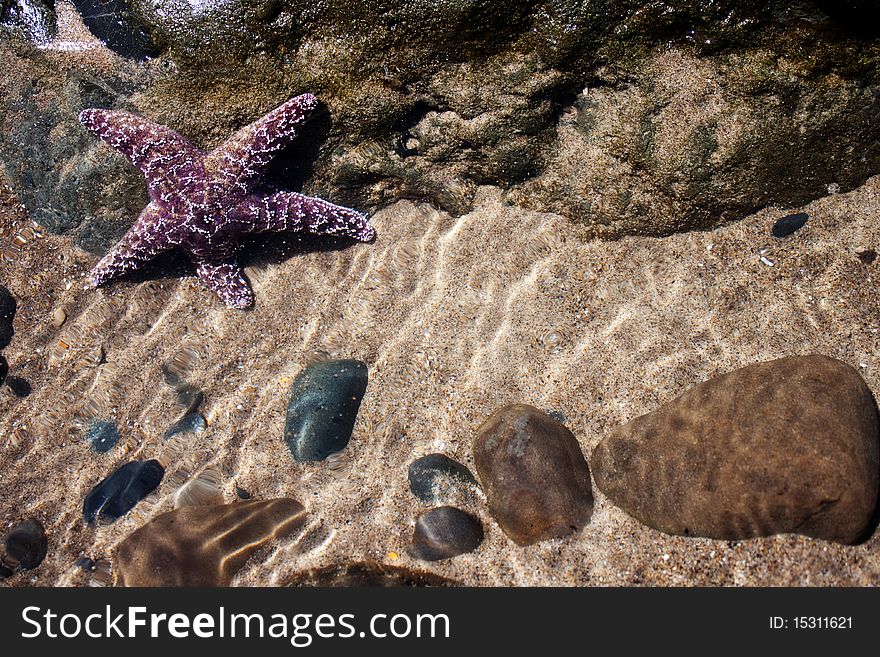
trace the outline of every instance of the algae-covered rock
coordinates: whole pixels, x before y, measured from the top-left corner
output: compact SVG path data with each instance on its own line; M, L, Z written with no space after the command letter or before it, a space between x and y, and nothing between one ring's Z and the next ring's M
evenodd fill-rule
M85 106L108 106L135 111L173 128L205 149L298 93L313 92L324 104L304 138L278 157L271 172L282 186L371 212L403 197L424 200L457 215L469 211L478 185L496 185L508 191L507 202L564 215L600 238L714 227L771 204L794 207L835 190L847 191L880 170L880 23L874 3L811 1L787 2L550 0L510 3L495 0L408 0L367 4L338 0L320 0L306 4L285 0L187 3L182 0L132 0L130 11L111 6L126 22L121 36L89 19L111 47L125 54L141 24L143 52L127 53L136 59L158 55L130 67L58 66L66 55L50 49L20 53L20 46L0 43L0 52L12 75L0 84L3 94L0 162L20 199L38 221L54 232L74 231L80 245L101 253L133 221L144 202L143 183L118 156L86 139L74 118Z

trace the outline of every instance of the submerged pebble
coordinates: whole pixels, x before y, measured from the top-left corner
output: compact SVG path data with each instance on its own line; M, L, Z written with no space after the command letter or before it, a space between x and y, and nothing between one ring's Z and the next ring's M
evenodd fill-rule
M17 307L16 300L5 286L0 285L0 350L6 348L11 341L14 334L13 326L13 322Z
M880 464L877 414L871 392L856 370L842 362L821 355L790 357L751 365L699 384L671 402L614 430L594 449L591 460L597 487L615 504L646 525L671 534L733 540L783 533L794 533L844 543L860 542L871 527L877 499Z
M411 492L421 501L427 503L433 503L437 501L439 494L438 485L447 480L453 479L466 484L477 485L477 481L466 466L442 454L434 453L414 460L409 466L408 477Z
M506 534L519 545L526 545L552 538L564 537L583 528L592 515L593 501L589 468L576 438L566 427L538 409L527 405L517 404L500 408L479 427L473 446L475 464L491 513Z
M100 520L107 522L113 522L131 509L158 486L164 475L164 469L158 461L152 459L145 461L133 461L125 464L116 470L94 487L85 498L83 506L83 516L86 523L90 524Z
M857 252L856 255L861 262L866 265L872 264L877 258L877 252L873 249L868 249Z
M80 556L74 563L75 566L85 571L90 573L94 571L95 567L95 561L88 557Z
M186 433L201 433L207 428L207 420L200 413L189 413L175 423L165 432L164 437L167 439L179 434Z
M232 578L254 552L271 540L288 535L303 524L306 514L304 507L294 499L281 498L213 506L187 506L158 516L125 538L118 546L114 564L118 569L118 584L124 586L228 586Z
M423 511L417 518L413 535L411 553L415 558L425 561L435 561L449 558L475 550L483 540L484 536L482 525L478 518L462 510L447 505Z
M100 420L96 419L89 423L86 433L86 439L89 443L93 451L100 453L106 453L116 445L120 437L116 423L111 420Z
M6 379L6 384L17 398L23 398L30 395L32 391L32 387L28 381L19 377L11 376Z
M36 568L43 560L47 554L48 542L42 523L34 519L27 519L11 529L4 538L4 544L5 554L3 560L7 568L29 570Z
M368 383L368 369L366 364L357 360L348 359L317 362L305 368L292 384L286 418L284 440L296 461L321 461L331 453L340 451L346 447L351 437L356 417Z
M775 222L771 232L773 237L780 238L785 237L792 234L801 228L807 223L809 216L807 213L795 213L783 217Z

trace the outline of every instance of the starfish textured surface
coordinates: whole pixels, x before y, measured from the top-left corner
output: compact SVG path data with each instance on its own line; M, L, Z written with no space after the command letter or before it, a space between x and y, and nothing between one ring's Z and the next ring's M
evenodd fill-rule
M97 264L89 277L95 287L138 268L161 253L176 248L187 252L196 266L198 277L231 307L246 308L253 304L253 294L234 253L241 236L267 232L303 232L321 235L341 235L368 242L376 236L363 213L319 199L279 189L263 180L267 163L296 136L296 129L318 104L313 94L304 94L291 99L253 123L242 128L208 154L174 131L128 112L98 109L83 110L79 118L84 126L122 154L145 175L151 200L130 230Z

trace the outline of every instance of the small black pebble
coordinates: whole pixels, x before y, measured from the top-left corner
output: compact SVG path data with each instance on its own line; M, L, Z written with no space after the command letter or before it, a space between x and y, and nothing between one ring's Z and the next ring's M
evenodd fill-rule
M15 396L21 398L29 396L32 391L32 387L28 381L19 377L11 376L6 379L6 383Z
M464 483L477 485L476 479L466 466L442 454L436 453L418 458L411 463L408 470L408 477L411 491L421 502L432 503L437 501L437 485L443 477L454 478Z
M413 536L411 553L413 557L426 561L434 561L449 558L475 550L484 539L482 524L475 516L454 507L444 506L425 511L417 518Z
M859 259L863 264L868 265L872 264L877 258L877 252L873 249L869 249L867 250L861 251L856 254Z
M0 285L0 349L4 349L11 341L14 334L13 326L13 322L17 307L17 303L15 299L5 286Z
M5 358L0 354L0 385L2 385L5 380L8 373L8 364Z
M787 215L776 221L772 228L772 237L781 238L790 235L801 228L807 223L809 216L807 213L794 213L796 214Z
M43 526L39 521L32 519L27 519L13 528L5 537L4 542L7 559L12 558L23 569L28 570L36 568L43 560L47 554L48 542Z
M249 492L242 488L236 485L235 490L238 497L243 500L249 500L253 496Z
M95 561L85 556L79 558L75 561L74 565L88 572L92 572L95 567Z

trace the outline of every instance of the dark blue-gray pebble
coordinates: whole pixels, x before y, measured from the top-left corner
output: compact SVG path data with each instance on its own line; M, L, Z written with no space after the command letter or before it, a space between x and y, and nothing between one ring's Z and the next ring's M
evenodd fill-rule
M306 367L292 384L286 417L284 439L295 460L300 461L319 461L325 459L329 454L343 450L350 440L358 410L368 383L368 369L366 364L357 360L347 359L320 362Z
M27 519L10 530L5 537L4 542L6 555L16 561L21 569L29 570L37 567L43 560L47 554L48 542L43 526L39 521L32 519Z
M111 522L125 514L158 486L164 475L164 468L155 459L145 461L133 461L125 464L116 470L94 487L85 498L83 506L83 517L87 524L93 523L99 518Z
M19 377L11 376L6 379L6 384L15 396L21 398L29 396L32 391L32 386L28 381Z
M5 286L0 285L0 349L7 347L11 341L14 334L13 326L13 322L17 307L16 300Z
M116 423L110 420L94 420L87 426L86 438L90 445L92 450L98 453L106 453L116 445L120 437Z
M807 213L796 213L785 216L776 221L772 228L772 237L781 238L790 235L801 228L807 223L809 216Z
M88 572L92 572L95 568L95 561L88 557L83 556L78 558L74 563L74 565Z
M164 437L167 439L182 433L201 433L207 428L207 420L200 413L189 413L175 423L165 432Z
M435 561L474 551L484 539L484 533L480 520L471 514L453 507L444 506L427 510L420 514L416 522L412 542L411 553L413 557L426 561Z
M443 478L454 478L467 484L477 485L477 481L469 469L464 465L442 454L434 453L417 459L410 464L408 471L408 477L411 492L422 502L431 503L437 501L437 484Z

